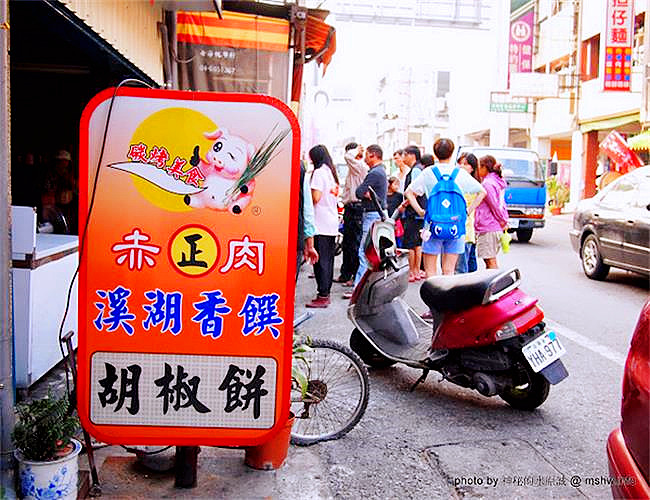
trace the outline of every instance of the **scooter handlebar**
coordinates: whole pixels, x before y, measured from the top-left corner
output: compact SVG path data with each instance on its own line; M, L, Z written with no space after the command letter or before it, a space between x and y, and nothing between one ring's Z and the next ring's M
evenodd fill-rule
M369 186L368 189L369 194L377 212L379 214L382 221L385 221L387 217L385 212L381 207L378 200L375 192L373 188Z

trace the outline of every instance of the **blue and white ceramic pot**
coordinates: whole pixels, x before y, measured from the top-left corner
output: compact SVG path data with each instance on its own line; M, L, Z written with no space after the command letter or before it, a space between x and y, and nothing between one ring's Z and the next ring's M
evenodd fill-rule
M16 458L19 462L19 472L21 489L23 498L31 500L59 499L72 500L77 499L78 465L78 456L82 448L79 441L72 439L73 449L71 453L57 460L45 462L25 460L19 450L14 451Z

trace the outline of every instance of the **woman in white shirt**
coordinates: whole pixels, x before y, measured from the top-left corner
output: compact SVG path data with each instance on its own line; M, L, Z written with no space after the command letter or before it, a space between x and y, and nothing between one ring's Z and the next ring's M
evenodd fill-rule
M314 273L317 285L317 297L305 306L312 308L326 308L330 303L330 290L332 285L335 253L335 239L338 232L339 223L337 206L339 189L339 182L335 167L327 148L323 145L316 145L309 152L309 156L314 168L311 180L311 191L314 208L314 216L316 228L316 234L314 238L314 246L319 255L319 260L314 265Z

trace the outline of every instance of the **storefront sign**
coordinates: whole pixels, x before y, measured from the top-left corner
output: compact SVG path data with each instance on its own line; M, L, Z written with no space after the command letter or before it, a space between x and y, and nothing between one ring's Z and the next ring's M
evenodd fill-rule
M184 89L229 92L261 93L274 96L286 102L290 76L290 25L288 20L225 11L220 18L216 13L177 11L176 16L177 67L180 88Z
M506 92L491 92L490 103L490 111L493 112L518 113L528 113L528 102L526 98L512 96Z
M79 297L79 373L78 408L85 428L102 442L127 444L246 445L261 443L288 418L289 403L297 222L299 129L294 115L282 102L266 96L151 90L123 88L114 100L101 163L97 169L113 89L98 94L85 109L81 123L80 177L80 227L87 227L81 254Z
M634 36L634 0L607 0L607 14L605 48L604 90L625 91L631 91L632 49Z
M512 20L510 25L509 46L508 74L532 72L533 49L534 11L535 10L531 9L515 19Z

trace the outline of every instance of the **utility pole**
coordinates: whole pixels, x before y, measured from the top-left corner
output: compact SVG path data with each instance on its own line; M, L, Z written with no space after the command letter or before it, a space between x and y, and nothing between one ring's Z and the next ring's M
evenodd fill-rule
M11 220L10 167L10 131L9 92L10 88L9 77L9 0L0 0L0 198L0 214L4 213L4 216L0 215L0 453L0 470L2 477L0 488L5 492L12 489L8 471L13 465L11 434L14 424L13 337L13 329L11 299L11 251L10 228Z

